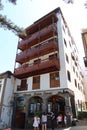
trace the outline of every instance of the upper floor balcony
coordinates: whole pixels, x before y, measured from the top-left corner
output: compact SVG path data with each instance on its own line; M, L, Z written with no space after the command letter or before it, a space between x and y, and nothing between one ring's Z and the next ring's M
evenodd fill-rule
M27 27L26 30L27 35L33 34L34 33L40 30L41 29L45 28L43 27L47 27L47 26L57 22L58 20L58 19L55 13L54 12L52 13L47 15L34 22L31 26Z
M14 76L20 79L25 78L32 76L38 75L51 72L53 71L57 71L58 70L59 72L60 67L59 63L59 59L56 57L51 57L53 58L43 59L45 60L41 60L38 62L34 62L36 63L22 65L21 67L17 68L14 69Z
M56 39L51 39L51 40L44 42L41 44L26 50L17 54L16 57L16 62L18 62L22 64L25 62L26 62L32 59L36 58L40 56L42 56L55 51L58 51L58 44Z
M29 35L29 37L24 40L19 41L18 45L18 49L25 50L32 46L41 42L55 35L57 35L57 28L55 24L52 24L42 29L37 32L36 32L31 35Z

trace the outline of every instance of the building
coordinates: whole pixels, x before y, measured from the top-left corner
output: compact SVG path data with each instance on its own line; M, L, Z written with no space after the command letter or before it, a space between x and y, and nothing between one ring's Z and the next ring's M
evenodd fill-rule
M13 84L14 80L13 75L10 71L6 71L6 72L0 74L0 129L3 127L7 127L5 126L11 127L12 116L13 110L13 95L14 89L13 91L13 86L14 82Z
M83 83L83 76L81 72L81 68L79 63L78 54L78 50L69 30L68 26L64 18L60 8L58 8L41 18L25 29L27 36L24 36L20 35L19 38L16 57L15 62L14 74L15 78L15 90L14 90L16 106L15 113L14 126L17 127L21 128L25 127L27 128L32 127L32 123L33 117L36 112L40 115L45 110L48 114L52 111L54 111L56 115L60 112L63 114L67 114L70 120L68 121L71 121L72 116L75 117L77 116L77 112L82 110L83 105L85 101ZM50 127L50 118L48 121L48 127Z
M87 29L83 29L82 32L82 37L84 50L85 55L84 58L84 63L86 68L87 66Z
M84 54L85 56L83 58L85 67L84 74L84 84L85 92L86 106L86 110L87 108L87 29L83 29L82 32L82 38L84 50Z

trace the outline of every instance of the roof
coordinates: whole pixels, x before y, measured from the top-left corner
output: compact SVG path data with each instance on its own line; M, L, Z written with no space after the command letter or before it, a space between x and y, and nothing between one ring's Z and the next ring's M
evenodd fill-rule
M0 73L0 79L8 77L6 78L10 78L11 75L13 75L11 71L5 71L7 72Z

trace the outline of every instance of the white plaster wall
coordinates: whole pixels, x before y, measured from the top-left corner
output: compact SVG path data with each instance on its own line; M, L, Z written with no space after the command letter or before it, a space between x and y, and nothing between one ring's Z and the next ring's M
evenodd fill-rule
M85 99L84 94L80 91L77 89L76 88L74 92L75 94L75 100L78 101L76 100L83 101L84 103Z
M3 104L1 116L2 121L6 123L4 124L8 124L6 125L11 126L12 110L13 110L13 109L11 105L13 105L9 103L12 101L13 101L13 86L14 88L13 83L13 79L12 76L10 80L10 78L7 78L7 82L6 83L4 97Z
M2 94L3 90L4 84L4 79L1 79L1 85L0 96L0 103L1 101Z
M32 79L33 81L32 77L29 77L27 80L28 87L28 91L32 91L32 81L33 83Z
M41 80L40 87L41 85L41 90L47 90L51 87L50 86L49 74L45 74L41 75Z
M49 75L50 74L42 74L44 75L40 75L40 90L48 90L50 88ZM36 90L32 90L32 83L33 77L29 77L27 80L28 88L29 93L31 91L38 91L38 89Z
M64 46L63 39L62 26L62 22L61 15L59 14L57 14L58 18L58 24L57 22L58 32L58 41L59 51L60 65L60 88L64 88L67 87L66 73L66 68L65 70L66 67L64 53Z
M20 87L21 81L21 80L16 78L15 80L14 78L14 83L15 85L14 90L14 94L17 90L17 86L19 85Z
M59 48L60 64L60 88L68 88L72 90L73 92L74 90L75 97L75 101L79 100L78 99L84 102L84 96L83 92L82 92L77 88L76 87L74 81L74 79L77 79L77 83L80 82L78 83L82 82L78 80L80 79L76 77L76 74L74 74L73 70L72 66L73 68L73 63L71 57L71 51L72 53L74 48L75 48L77 52L77 49L75 45L72 47L70 47L69 42L71 42L71 38L68 33L68 31L66 27L65 28L64 23L62 19L60 14L57 14L58 18L59 18L58 21L57 25L58 27L58 38ZM71 74L71 81L70 83L67 79L67 70L69 70ZM69 63L68 65L65 57L65 55L66 53L69 59ZM64 37L65 39L67 44L67 48L65 45L63 39L64 41ZM76 69L77 67L75 69L79 74L79 71L82 71L78 69L78 70ZM65 30L65 34L64 32L63 27L64 26ZM78 52L75 53L78 55ZM72 46L72 43L71 44Z

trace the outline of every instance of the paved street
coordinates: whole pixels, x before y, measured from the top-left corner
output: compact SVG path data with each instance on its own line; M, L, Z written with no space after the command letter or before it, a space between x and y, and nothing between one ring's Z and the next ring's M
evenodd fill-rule
M75 127L63 128L57 129L53 129L56 130L87 130L87 126L75 126ZM14 129L17 130L31 130L29 129ZM51 129L46 129L49 130L53 130Z
M68 129L62 129L65 130L87 130L87 126L75 126L77 127L66 128Z
M77 125L72 127L66 128L60 128L62 129L55 128L54 130L87 130L87 119L83 120L79 120L79 122L77 122ZM14 130L32 130L30 129L11 129ZM53 129L46 129L48 130L52 130Z

